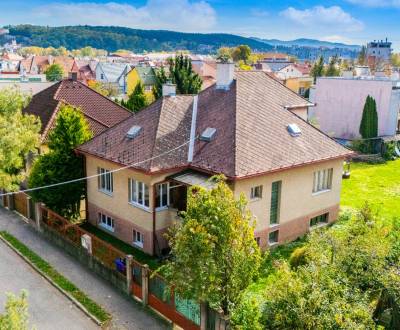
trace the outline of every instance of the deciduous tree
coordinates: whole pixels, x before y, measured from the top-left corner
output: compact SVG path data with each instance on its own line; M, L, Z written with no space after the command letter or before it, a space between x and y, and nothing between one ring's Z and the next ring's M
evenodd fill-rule
M9 89L4 89L0 91L0 187L9 190L13 190L18 189L20 184L25 178L25 174L24 170L26 157L31 153L36 153L40 137L39 133L40 129L40 121L35 117L31 115L22 114L22 109L29 103L30 98L14 87Z
M63 71L62 67L58 64L51 64L45 71L45 73L47 81L51 81L53 82L62 80L64 72Z
M5 306L5 312L0 315L0 329L9 330L28 330L28 308L27 295L26 291L22 291L19 298L12 294L7 294L7 300Z
M314 79L314 84L316 81L317 77L319 77L323 76L324 72L324 59L321 55L319 58L314 64L311 70L311 74Z

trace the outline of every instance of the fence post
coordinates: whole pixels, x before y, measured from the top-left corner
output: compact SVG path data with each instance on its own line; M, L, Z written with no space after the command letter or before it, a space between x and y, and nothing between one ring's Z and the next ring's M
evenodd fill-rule
M42 212L41 204L42 203L38 202L34 204L35 208L35 213L36 229L39 231L41 231Z
M27 212L26 217L29 219L33 218L32 217L30 204L31 202L31 197L27 195L26 200L26 204Z
M222 313L216 313L215 322L215 330L226 330L228 329L229 319Z
M200 305L200 329L202 330L206 330L207 328L207 304L203 302Z
M126 276L127 294L129 295L131 294L132 280L133 261L133 256L131 255L127 255L126 258Z
M12 211L15 209L14 204L14 195L12 194L8 195L7 194L8 204L7 202L8 206L8 208L11 212Z
M144 306L148 305L148 301L149 285L149 266L146 264L145 263L142 267L141 271L142 275L142 303Z

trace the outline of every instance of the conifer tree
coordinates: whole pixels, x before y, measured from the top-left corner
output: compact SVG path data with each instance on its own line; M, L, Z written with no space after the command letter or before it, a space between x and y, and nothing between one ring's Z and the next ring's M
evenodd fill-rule
M364 107L359 132L364 140L365 139L377 137L378 133L378 118L375 99L368 94Z
M145 93L143 84L139 81L130 95L128 100L126 102L122 101L121 104L130 110L134 112L138 112L139 111L148 105L148 102Z

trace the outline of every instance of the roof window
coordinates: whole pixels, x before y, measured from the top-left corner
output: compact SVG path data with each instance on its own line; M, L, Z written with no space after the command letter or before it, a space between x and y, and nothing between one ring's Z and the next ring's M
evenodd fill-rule
M140 132L142 128L139 126L135 125L131 127L127 133L127 138L132 139L136 137Z
M213 128L209 127L205 129L200 136L200 139L201 141L210 142L213 138L216 132L216 128Z
M292 123L287 126L287 129L289 133L292 137L297 137L301 135L301 130L298 126L297 124Z

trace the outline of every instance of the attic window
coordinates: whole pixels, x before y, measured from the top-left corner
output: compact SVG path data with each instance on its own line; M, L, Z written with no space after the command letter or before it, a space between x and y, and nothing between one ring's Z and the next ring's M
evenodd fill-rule
M216 132L216 128L207 127L202 133L200 137L200 139L201 141L210 142L213 138Z
M287 129L290 135L294 137L297 137L301 135L301 131L297 124L289 124L287 127Z
M140 126L134 125L136 126L132 126L127 133L127 138L132 139L136 137L140 132L142 128Z

